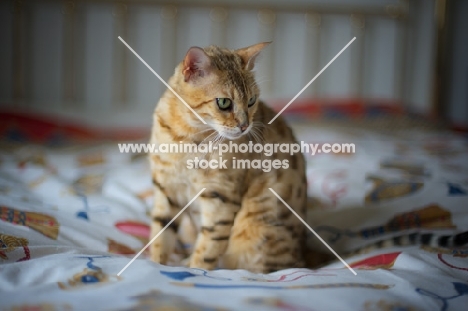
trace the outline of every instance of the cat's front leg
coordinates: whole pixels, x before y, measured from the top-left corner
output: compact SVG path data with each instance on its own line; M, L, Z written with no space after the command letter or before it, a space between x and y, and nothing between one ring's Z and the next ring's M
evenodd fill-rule
M161 234L160 232L173 218L179 210L178 207L173 204L170 198L168 198L162 186L154 180L155 187L154 206L151 214L152 218L151 229L151 239L159 233L160 233L157 239L150 245L150 256L152 261L166 265L170 255L174 253L175 248L177 241L177 227L179 223L177 219L164 231Z
M228 196L220 192L206 189L200 196L201 216L201 228L192 254L190 260L190 267L195 268L200 268L210 270L216 268L220 256L224 254L227 248L232 228L234 222L235 214L239 211L241 204L240 200Z

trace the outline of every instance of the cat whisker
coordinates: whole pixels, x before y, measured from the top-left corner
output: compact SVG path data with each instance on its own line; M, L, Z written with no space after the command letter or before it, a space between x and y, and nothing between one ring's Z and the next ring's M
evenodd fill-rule
M219 134L217 131L215 131L209 135L202 140L198 145L198 147L203 144L210 144L208 143L212 142L218 138ZM207 151L199 155L203 158L206 158L206 156L208 153L209 152L207 148ZM214 137L212 140L211 138L214 136Z
M274 134L272 127L267 126L261 122L257 121L255 122L259 122L259 124L255 124L255 127L260 130L261 127L261 130L263 136L263 131L270 131Z
M252 123L253 127L260 127L265 128L266 126L263 122L257 121L255 121Z
M218 140L215 145L216 148L218 148L219 144L223 142L224 142L224 141L226 137L224 135L220 134L220 138Z
M253 142L261 143L258 140L258 139L253 130L252 128L251 131L249 131L248 135L249 139L255 141Z
M251 132L256 136L259 141L259 143L265 144L263 143L265 143L265 139L264 139L262 131L261 131L257 128L256 127L252 127Z
M213 150L214 150L210 155L209 160L211 160L213 155L216 155L219 144L223 142L225 138L223 134L222 136L221 132L214 141L213 144Z
M249 131L249 133L247 133L247 136L250 141L256 141L255 137L252 135L252 131Z
M262 137L258 134L257 129L253 127L249 133L249 135L251 134L253 138L254 138L257 143L264 145L265 141L264 141L263 137ZM260 155L260 158L263 162L264 156L264 155L262 152Z
M191 135L195 136L209 131L215 131L213 128L209 127L210 128L206 128L200 131L196 132L193 134Z
M203 140L202 141L198 143L198 145L202 144L204 141L215 133L217 132L214 129L210 128L206 128L206 129L196 132L195 133L190 136L192 137L190 137L193 142L194 139L195 141L198 136L199 138L199 135L204 134L204 133L212 131L213 132L208 134L210 135L205 136Z
M263 144L265 142L263 138L264 137L261 137L255 129L254 132L253 132L258 141Z
M202 140L198 145L198 146L206 142L207 141L209 142L210 141L210 137L216 134L219 134L217 133L219 132L215 131L209 135Z

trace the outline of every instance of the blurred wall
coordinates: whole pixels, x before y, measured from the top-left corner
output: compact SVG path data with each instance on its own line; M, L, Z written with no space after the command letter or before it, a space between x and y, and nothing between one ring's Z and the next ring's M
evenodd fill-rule
M449 2L447 18L449 37L446 55L446 69L447 75L444 77L445 95L442 99L442 106L449 120L458 125L468 128L468 1L457 0L453 0Z
M88 1L1 1L0 7L0 105L79 117L96 124L107 125L148 125L152 122L149 116L165 87L116 37L121 36L167 81L176 66L190 46L216 44L232 48L242 47L262 41L274 41L259 60L257 75L264 98L289 100L356 35L357 39L304 93L302 97L352 97L381 98L404 102L416 110L429 111L432 103L435 41L434 1L425 0L403 1L339 0L251 1L243 0L221 1L214 6L208 1L176 1L181 5L169 5L153 1L138 2ZM406 18L396 8L404 8Z

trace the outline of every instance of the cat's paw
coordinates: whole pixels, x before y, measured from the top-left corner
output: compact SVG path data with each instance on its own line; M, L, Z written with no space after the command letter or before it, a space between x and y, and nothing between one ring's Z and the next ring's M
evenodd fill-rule
M185 267L189 267L190 265L190 261L191 257L189 256L185 258L180 261L181 265L181 266Z

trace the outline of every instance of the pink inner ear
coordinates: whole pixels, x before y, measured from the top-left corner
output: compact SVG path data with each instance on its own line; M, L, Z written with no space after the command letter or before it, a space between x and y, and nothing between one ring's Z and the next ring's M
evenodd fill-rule
M187 53L184 60L184 68L183 73L185 82L189 81L190 79L194 79L198 77L202 77L205 75L210 64L210 61L208 57L202 49L198 47L191 47Z

